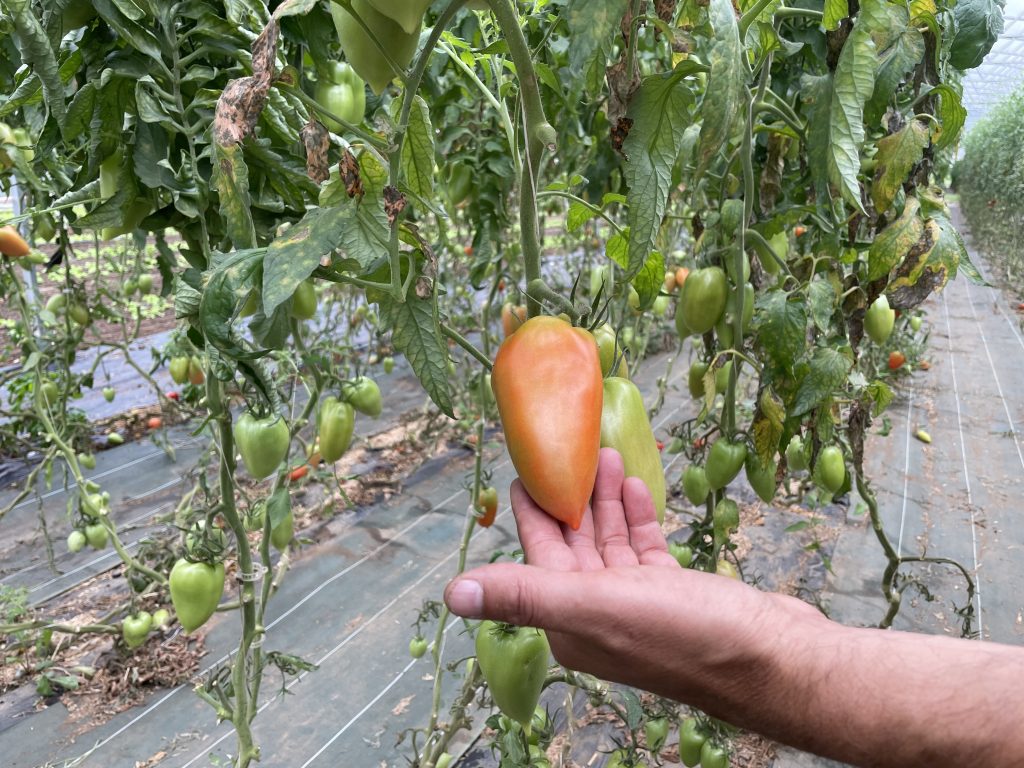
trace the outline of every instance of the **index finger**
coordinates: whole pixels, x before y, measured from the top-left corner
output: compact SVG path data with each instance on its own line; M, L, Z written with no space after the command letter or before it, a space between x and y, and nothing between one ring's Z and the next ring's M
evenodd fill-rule
M550 516L537 505L527 492L518 477L511 485L510 496L520 541L528 564L559 571L573 571L579 569L578 560L566 542L559 522Z

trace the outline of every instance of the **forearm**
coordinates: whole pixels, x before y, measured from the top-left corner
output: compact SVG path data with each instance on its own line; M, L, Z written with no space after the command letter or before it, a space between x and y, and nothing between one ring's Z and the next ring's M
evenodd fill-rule
M703 692L708 695L704 705L712 714L794 746L857 765L888 766L984 765L991 767L1024 765L1024 648L883 630L848 628L825 619L796 600L765 595L771 604L760 616L762 624L756 633L748 633L748 651L732 670L721 670L722 679ZM729 700L715 698L715 690L721 690Z

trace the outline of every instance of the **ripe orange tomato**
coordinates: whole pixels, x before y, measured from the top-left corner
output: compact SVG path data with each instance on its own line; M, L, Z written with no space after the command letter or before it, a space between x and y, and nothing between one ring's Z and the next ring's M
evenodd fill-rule
M147 422L147 426L149 430L155 430L161 428L162 424L162 420L159 416L154 416L149 418Z
M533 317L504 341L497 354L492 371L492 384L511 459L526 490L541 509L576 530L582 522L595 482L600 447L603 397L603 383L597 343L590 333L553 316Z
M889 369L894 371L902 367L906 361L905 355L899 351L892 351L889 356L888 363Z

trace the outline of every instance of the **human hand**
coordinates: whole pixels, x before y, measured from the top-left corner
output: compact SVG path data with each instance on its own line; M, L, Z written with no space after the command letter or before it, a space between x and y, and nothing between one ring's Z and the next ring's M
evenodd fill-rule
M533 501L517 479L511 489L513 511L528 565L494 564L468 571L449 585L444 598L454 613L471 618L487 618L546 629L555 658L566 667L696 703L722 682L701 674L705 665L735 664L736 671L747 668L745 655L757 652L758 618L774 598L731 579L682 568L668 552L648 489L639 478L624 478L622 459L615 450L602 449L592 502L578 531L573 531L546 514Z

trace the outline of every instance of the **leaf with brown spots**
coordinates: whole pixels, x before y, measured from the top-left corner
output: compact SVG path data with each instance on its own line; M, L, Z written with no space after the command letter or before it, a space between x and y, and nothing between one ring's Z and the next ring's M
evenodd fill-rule
M329 169L328 152L330 144L329 133L323 125L315 120L310 120L302 129L300 133L306 152L307 175L316 182L321 183L329 178Z
M384 207L389 223L393 225L397 218L404 210L408 202L406 196L396 187L389 185L383 189L384 197Z
M252 45L253 75L229 81L218 100L213 127L213 135L217 144L225 147L240 143L252 134L266 103L269 89L273 81L277 42L279 34L279 27L276 21L271 21Z
M352 198L357 196L362 197L364 194L364 189L361 177L359 163L350 150L346 149L343 153L339 166L339 173L349 197Z

